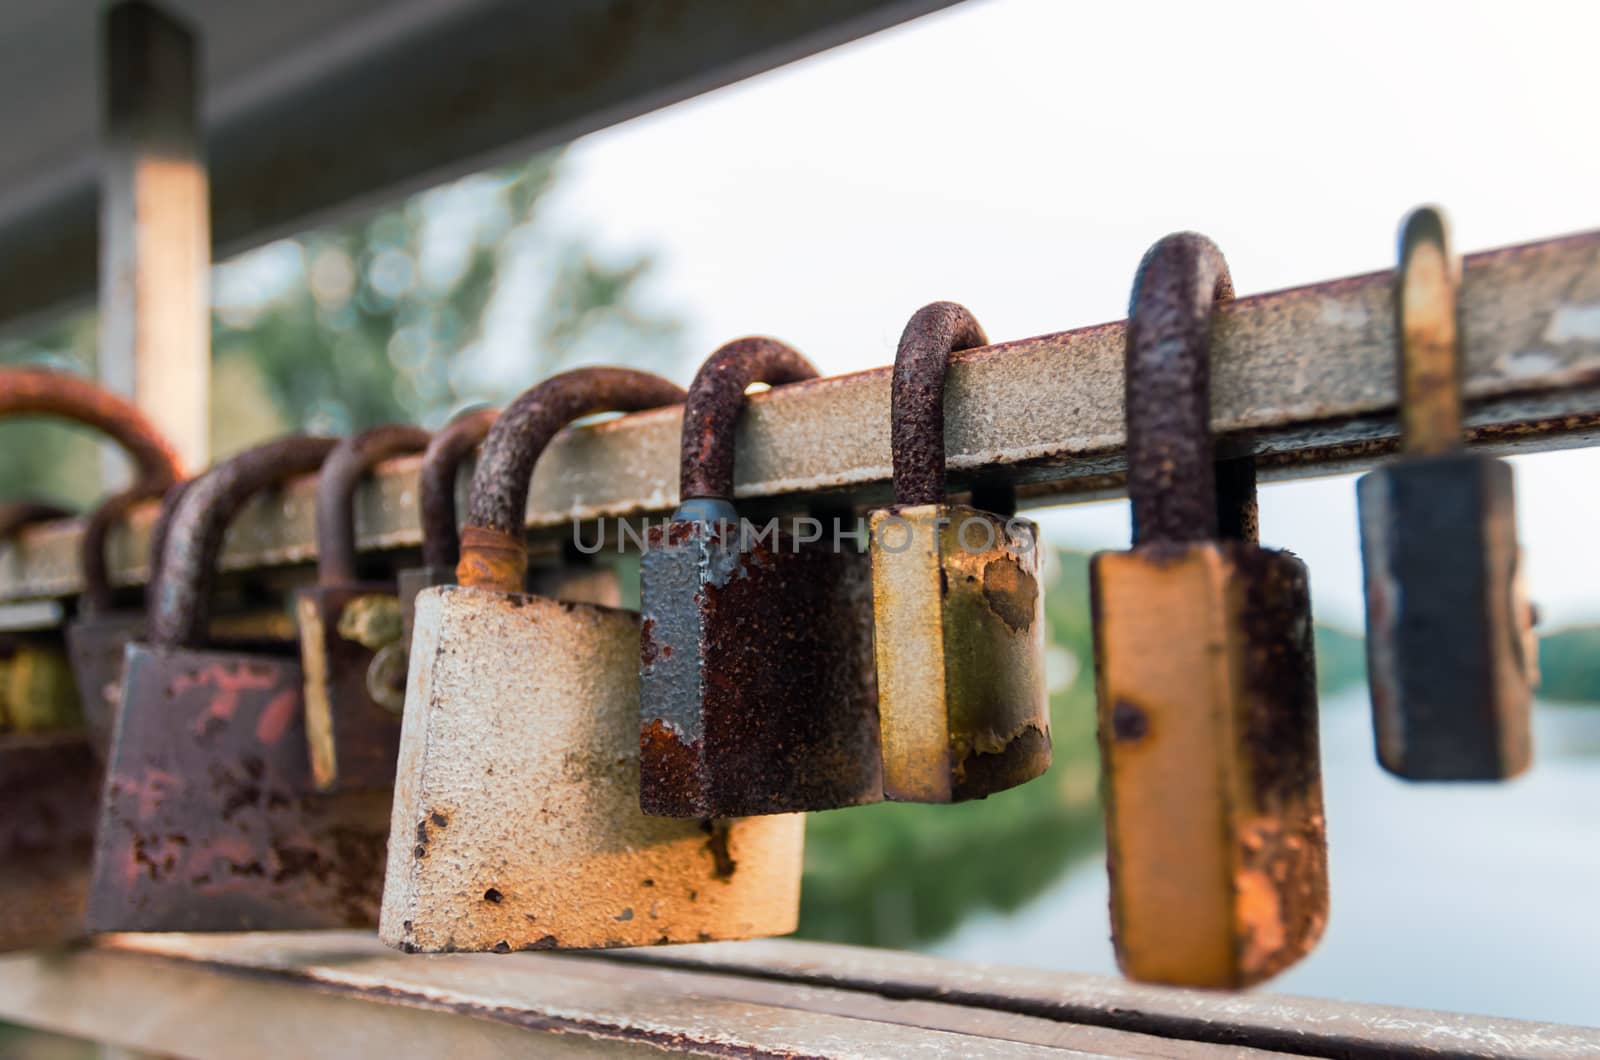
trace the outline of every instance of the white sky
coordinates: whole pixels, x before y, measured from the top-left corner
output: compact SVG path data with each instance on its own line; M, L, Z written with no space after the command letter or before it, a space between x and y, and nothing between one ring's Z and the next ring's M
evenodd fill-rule
M1391 266L1395 225L1411 205L1436 200L1448 208L1462 252L1595 227L1600 219L1600 138L1592 134L1594 42L1600 7L1574 3L1293 5L1267 2L1082 4L1045 0L971 0L955 8L585 138L575 146L553 213L618 249L655 248L662 262L655 294L688 319L691 350L757 331L793 342L829 374L888 363L909 313L935 298L965 302L999 341L1122 318L1134 267L1148 244L1172 229L1200 229L1221 244L1241 295ZM1532 587L1550 626L1600 614L1593 537L1600 505L1592 488L1600 458L1583 450L1518 459L1520 513ZM1264 540L1300 552L1311 565L1319 615L1348 625L1360 622L1360 589L1352 479L1343 477L1267 487L1261 496ZM1062 509L1042 520L1059 543L1126 547L1125 504Z

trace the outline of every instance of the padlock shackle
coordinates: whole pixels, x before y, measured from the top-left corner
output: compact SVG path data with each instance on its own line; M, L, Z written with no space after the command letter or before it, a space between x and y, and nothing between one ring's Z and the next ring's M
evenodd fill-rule
M100 502L88 516L79 543L79 557L83 586L79 601L79 612L83 615L99 614L111 609L113 601L106 551L109 535L113 526L127 518L133 508L144 502L164 498L176 491L181 495L182 483L163 486L140 482ZM170 506L165 503L155 525L164 533L170 520ZM159 555L159 537L153 528L150 545L150 557L153 567ZM154 581L156 571L152 569L149 580Z
M37 523L69 518L74 514L71 510L49 502L29 500L0 503L0 541L9 538L24 528Z
M1463 441L1462 358L1457 302L1461 273L1460 260L1452 252L1447 219L1439 207L1429 205L1412 210L1401 226L1394 291L1395 330L1399 345L1397 386L1403 452L1415 455L1436 455L1461 448Z
M66 373L36 368L0 369L0 417L37 414L61 417L95 429L113 439L128 455L134 464L136 479L154 489L165 487L183 476L182 464L174 448L132 403L87 380Z
M795 349L776 339L756 336L738 339L721 346L702 364L690 385L685 403L680 458L680 503L696 500L733 501L735 458L735 430L748 387L758 382L775 386L815 379L819 371Z
M1133 513L1134 545L1191 542L1217 538L1219 522L1210 417L1210 333L1215 306L1233 297L1231 276L1219 248L1205 236L1185 231L1164 237L1152 246L1141 261L1133 288L1126 331L1125 380L1127 487Z
M371 428L339 441L328 454L318 473L315 510L315 528L318 553L318 584L325 586L349 585L358 581L358 561L354 519L355 490L361 479L380 463L391 458L424 451L432 436L422 428L400 424L387 424Z
M337 443L337 439L294 434L256 446L217 465L193 481L178 500L163 547L159 574L147 592L149 644L164 649L203 647L208 621L210 592L226 530L234 517L254 495L296 476L316 473Z
M537 461L553 438L572 421L602 412L633 412L676 404L685 400L681 388L658 376L637 370L609 367L590 367L560 373L527 390L504 410L487 434L471 487L467 525L462 529L457 578L461 585L511 593L522 592L527 564L524 525L528 495Z
M953 353L989 344L984 330L970 311L958 303L943 301L924 306L911 317L900 338L893 370L891 396L891 434L894 499L897 505L913 506L943 503L946 496L946 464L944 434L944 394L947 369Z
M463 411L434 435L424 452L419 484L419 499L423 565L428 568L453 568L458 561L460 545L456 500L456 486L460 464L481 445L499 415L499 409L485 407Z

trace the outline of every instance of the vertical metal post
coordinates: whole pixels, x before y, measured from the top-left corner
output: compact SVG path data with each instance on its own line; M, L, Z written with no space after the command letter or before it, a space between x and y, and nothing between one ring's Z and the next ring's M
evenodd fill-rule
M100 277L100 378L111 388L127 395L166 433L188 468L204 468L208 456L210 345L209 291L210 243L209 188L203 153L203 118L200 112L201 48L190 28L148 2L126 2L113 5L103 18L101 43L103 147L101 178Z

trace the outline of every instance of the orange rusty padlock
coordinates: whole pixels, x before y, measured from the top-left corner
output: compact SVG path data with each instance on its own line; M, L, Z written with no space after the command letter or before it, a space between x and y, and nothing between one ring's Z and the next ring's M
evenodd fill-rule
M1253 500L1253 473L1235 463L1226 479L1217 475L1209 422L1209 336L1214 303L1232 296L1225 262L1210 240L1188 233L1164 238L1145 256L1136 279L1126 337L1127 463L1136 544L1130 552L1096 554L1091 567L1099 730L1114 942L1121 968L1131 978L1179 985L1236 988L1262 981L1304 957L1319 938L1327 917L1328 895L1310 603L1306 568L1293 554L1258 548L1245 506Z

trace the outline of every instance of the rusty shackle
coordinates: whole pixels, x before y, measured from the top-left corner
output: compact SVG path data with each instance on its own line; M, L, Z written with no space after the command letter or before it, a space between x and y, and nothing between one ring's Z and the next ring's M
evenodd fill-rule
M229 523L251 497L294 476L316 473L338 440L302 435L291 435L259 445L222 462L192 482L176 504L162 550L159 578L148 589L149 641L156 648L202 648L207 627L210 591L218 558Z
M453 568L459 559L460 544L456 500L456 485L460 464L483 442L499 415L499 409L483 407L462 412L436 433L425 448L419 481L419 499L423 566L432 569Z
M1152 246L1140 263L1133 290L1127 323L1125 372L1127 488L1132 507L1135 545L1211 540L1219 536L1219 510L1210 421L1210 332L1215 305L1234 296L1230 274L1219 248L1205 236L1186 231L1165 237Z
M1411 212L1403 223L1399 241L1399 262L1395 292L1396 334L1399 340L1398 385L1403 451L1415 455L1437 455L1463 446L1462 354L1457 302L1461 271L1460 260L1452 252L1447 219L1439 206L1422 206Z
M0 417L28 414L52 415L77 422L106 434L125 450L135 465L137 480L163 487L183 477L181 463L174 449L133 404L87 380L66 373L40 368L0 369Z
M523 531L532 474L542 452L559 431L574 420L601 412L632 412L680 403L685 393L673 383L649 373L622 368L596 367L577 369L558 374L524 392L506 408L488 432L472 483L467 524L462 531L457 577L459 584L513 594L523 591L528 556Z
M315 513L315 526L318 554L318 583L324 585L344 585L358 581L358 561L354 519L354 494L359 481L376 465L390 458L422 451L429 445L430 435L426 430L408 425L391 424L377 426L339 441L327 455L318 473Z
M900 338L893 370L891 396L891 432L894 499L897 505L914 506L943 503L946 495L946 465L944 439L944 400L945 378L951 354L988 344L986 333L970 311L958 303L943 301L924 306L911 317Z
M791 346L768 337L747 337L730 342L717 349L701 366L690 385L685 402L680 460L680 510L675 519L697 519L705 506L690 503L700 501L732 502L735 459L735 430L748 386L758 382L776 386L818 378L818 370Z

